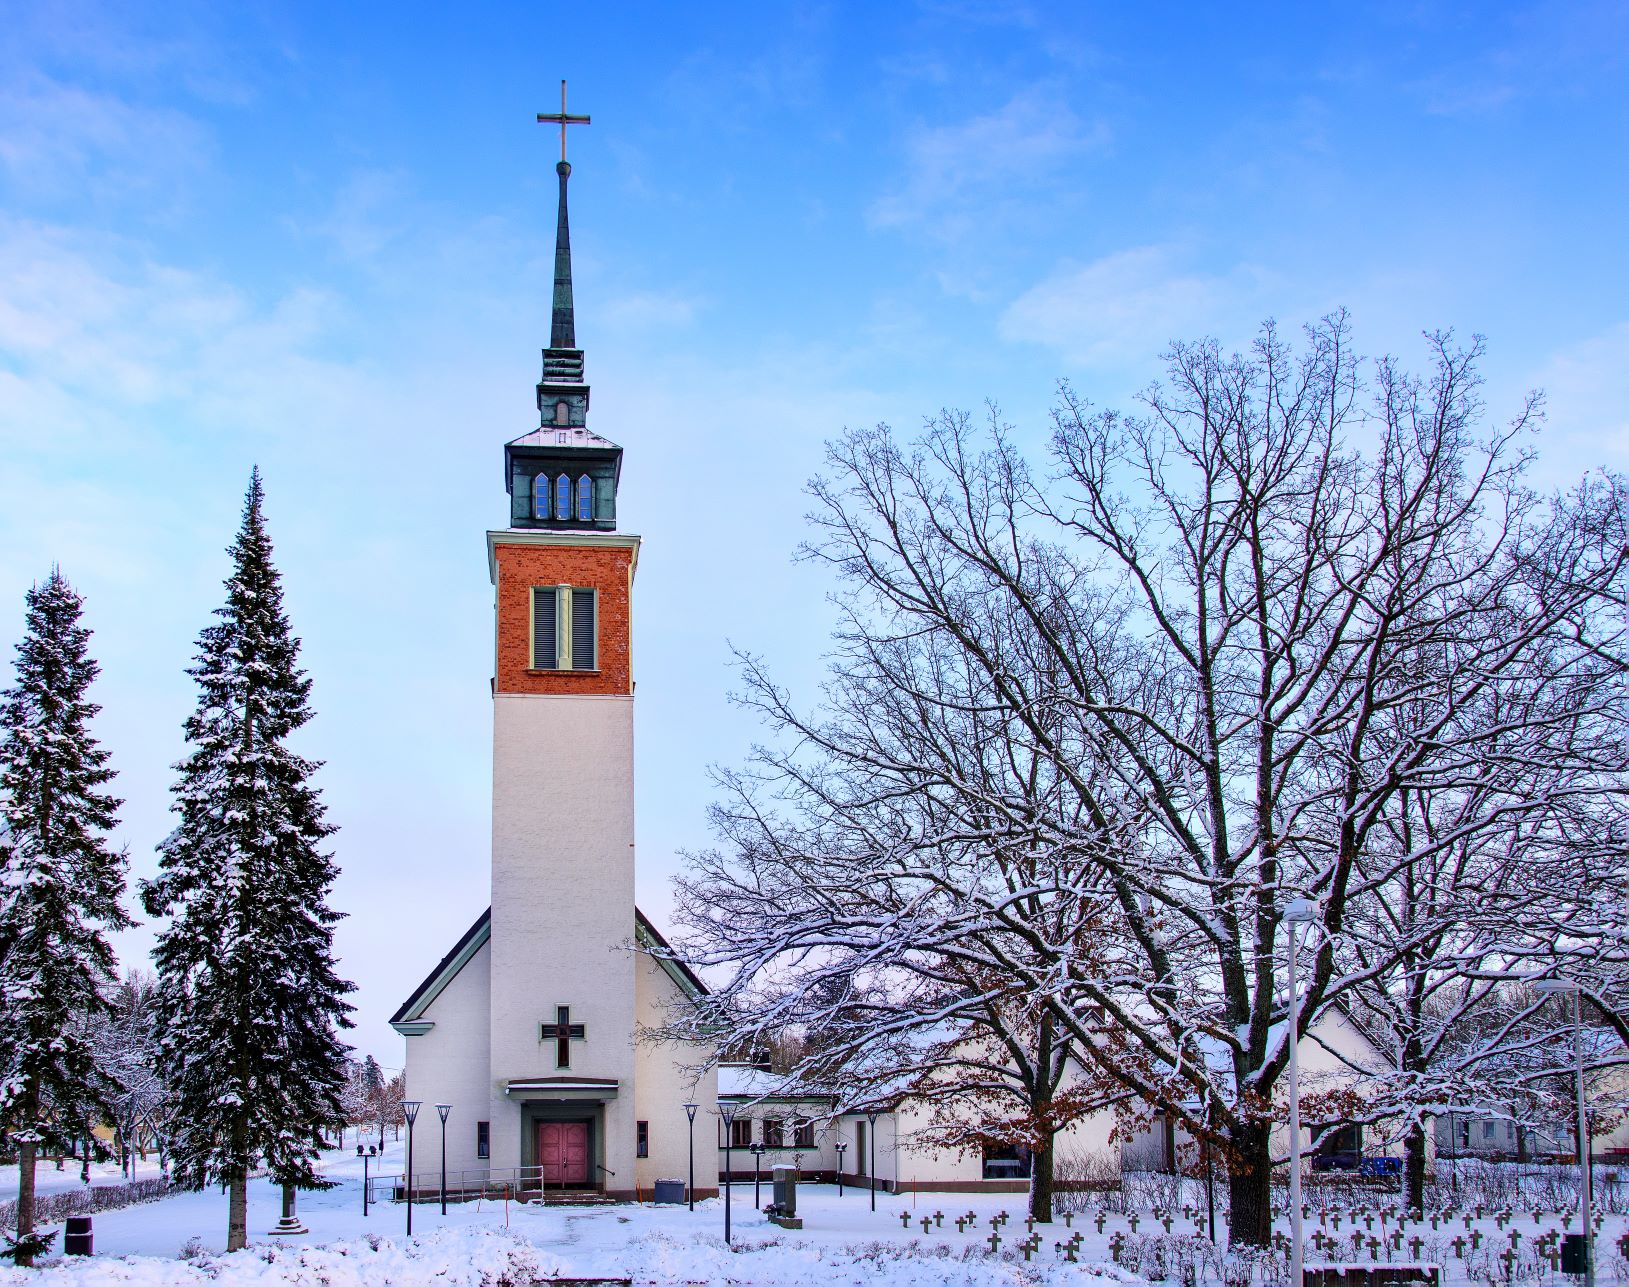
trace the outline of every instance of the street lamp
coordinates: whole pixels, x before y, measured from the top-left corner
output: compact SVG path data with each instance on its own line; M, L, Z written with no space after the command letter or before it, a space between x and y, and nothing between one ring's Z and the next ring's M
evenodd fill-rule
M724 1170L724 1197L725 1239L728 1246L731 1241L731 1181L733 1126L739 1109L739 1105L729 1105L721 1104L718 1109L725 1128L725 1144L726 1164Z
M843 1193L843 1167L844 1163L843 1156L848 1146L846 1142L840 1140L834 1144L837 1160L837 1183L840 1197Z
M1573 999L1577 1141L1580 1172L1580 1214L1585 1244L1584 1287L1594 1287L1594 1244L1591 1155L1587 1124L1584 1071L1582 1004L1582 990L1577 981L1563 976L1532 981L1533 992L1546 996L1571 993Z
M1303 1287L1303 1248L1300 1123L1298 1085L1298 1022L1299 1014L1297 960L1299 944L1299 926L1317 921L1319 906L1311 899L1297 898L1289 903L1282 914L1289 931L1288 954L1288 1072L1290 1159L1291 1260L1289 1287Z
M688 1183L687 1190L689 1210L693 1212L695 1208L694 1183L695 1179L694 1162L694 1121L699 1105L693 1102L687 1102L683 1106L687 1116L689 1126L688 1159Z
M879 1115L878 1111L872 1110L865 1113L869 1127L868 1132L869 1164L868 1168L870 1183L870 1202L872 1213L876 1211L876 1167L875 1163L876 1153L876 1125Z
M451 1108L451 1104L437 1103L436 1108L441 1122L441 1163L440 1186L440 1201L441 1215L445 1217L447 1210L446 1187L446 1125Z
M748 1151L754 1156L754 1208L759 1209L761 1205L761 1162L765 1147L764 1141L760 1140L750 1145Z
M404 1101L400 1104L408 1127L407 1156L405 1182L406 1214L406 1233L409 1239L412 1235L413 1153L413 1127L423 1101Z
M369 1145L365 1151L363 1145L357 1144L356 1149L357 1156L364 1161L363 1216L367 1217L369 1213L369 1166L372 1159L377 1153L375 1146Z

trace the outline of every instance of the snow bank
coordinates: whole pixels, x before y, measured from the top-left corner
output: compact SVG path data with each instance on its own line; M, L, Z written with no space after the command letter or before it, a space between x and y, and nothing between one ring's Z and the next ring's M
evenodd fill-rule
M322 1246L256 1244L236 1254L203 1254L180 1260L151 1257L58 1259L36 1270L0 1268L0 1285L7 1287L52 1287L55 1283L77 1287L189 1287L206 1284L305 1284L311 1287L379 1287L383 1284L411 1285L436 1283L436 1287L525 1287L540 1276L535 1247L501 1231L462 1229L440 1231L405 1244L374 1236Z
M637 1285L734 1284L775 1287L1047 1287L1091 1282L1105 1286L1142 1281L1116 1268L993 1257L979 1248L888 1241L860 1242L836 1248L767 1238L739 1239L732 1250L719 1238L682 1237L660 1230L633 1237L618 1247L545 1246L500 1229L443 1229L408 1243L373 1236L319 1247L257 1244L234 1255L205 1254L179 1260L145 1257L58 1259L36 1270L0 1269L0 1287L219 1287L224 1284L296 1284L319 1287L519 1287L556 1277L631 1277Z

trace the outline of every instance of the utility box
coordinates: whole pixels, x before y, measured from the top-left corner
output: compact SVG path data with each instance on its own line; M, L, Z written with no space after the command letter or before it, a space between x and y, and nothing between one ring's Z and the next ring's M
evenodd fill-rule
M772 1168L773 1182L773 1202L764 1210L772 1223L787 1229L799 1229L803 1227L801 1219L797 1216L797 1186L799 1178L799 1169L796 1165L778 1164Z
M683 1204L686 1199L686 1183L681 1179L657 1179L654 1184L653 1199L654 1204Z
M1587 1239L1583 1233L1569 1233L1564 1236L1560 1250L1561 1273L1571 1275L1582 1276L1588 1272Z
M72 1256L89 1256L93 1254L93 1240L92 1217L88 1215L67 1216L63 1248L64 1254Z

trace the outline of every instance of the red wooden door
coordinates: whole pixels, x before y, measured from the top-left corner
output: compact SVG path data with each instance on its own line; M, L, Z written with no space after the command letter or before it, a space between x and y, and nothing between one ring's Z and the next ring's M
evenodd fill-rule
M546 1185L581 1185L589 1182L588 1123L579 1121L543 1122L538 1124L538 1159L543 1171L543 1179Z

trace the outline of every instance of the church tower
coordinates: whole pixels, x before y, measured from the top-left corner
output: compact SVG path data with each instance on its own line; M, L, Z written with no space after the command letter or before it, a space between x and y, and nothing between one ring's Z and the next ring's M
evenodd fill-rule
M493 592L491 905L410 995L390 1021L406 1039L407 1098L446 1107L449 1186L466 1194L500 1183L521 1194L572 1192L629 1198L689 1163L689 1114L716 1112L716 1080L705 1048L639 1046L636 1035L703 993L702 983L667 954L660 933L634 906L634 692L630 652L631 597L641 538L618 531L617 495L623 449L588 428L590 390L575 330L564 127L588 118L566 116L563 86L561 113L538 117L562 126L552 316L536 396L538 425L503 447L508 523L485 534ZM710 1165L696 1180L699 1197L717 1190Z
M491 1073L509 1120L493 1120L492 1167L539 1167L563 1180L613 1190L632 1187L636 1131L633 1113L635 956L628 949L634 892L633 704L629 638L631 596L640 538L616 531L616 496L622 449L586 428L590 391L575 335L567 199L570 165L560 161L552 332L536 394L541 424L504 448L510 526L487 533L489 565L496 596L493 715Z

